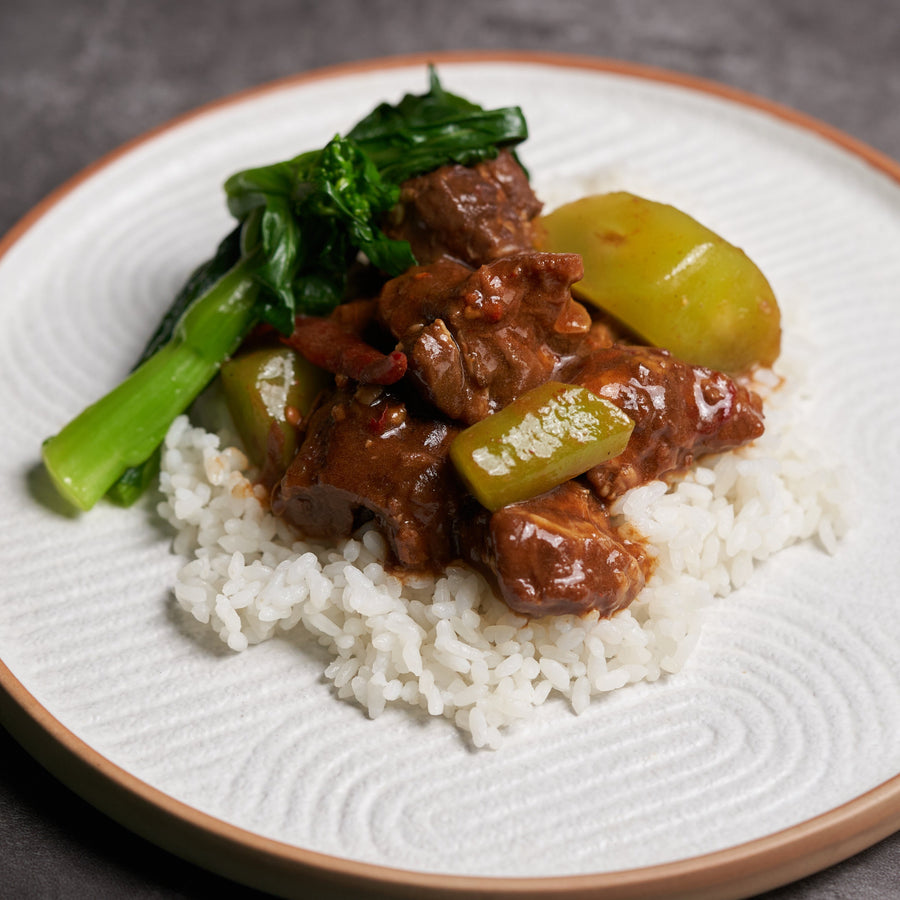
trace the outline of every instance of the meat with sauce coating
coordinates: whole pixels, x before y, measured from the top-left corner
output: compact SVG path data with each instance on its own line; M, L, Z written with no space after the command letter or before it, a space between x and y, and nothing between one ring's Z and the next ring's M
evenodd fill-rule
M633 487L684 469L701 455L720 452L742 445L760 436L764 430L761 400L756 394L724 374L703 367L693 366L675 358L668 351L649 347L614 345L597 349L585 358L570 375L572 381L611 401L636 423L625 451L617 457L589 471L586 476L601 498L610 501Z
M571 296L571 285L582 276L581 260L577 255L530 252L500 258L475 270L459 263L446 260L412 269L386 283L378 299L378 315L406 355L410 375L422 396L444 415L469 425L500 409L526 391L550 379L560 367L574 358L591 326L590 314Z
M452 532L457 515L459 488L448 455L449 445L458 430L444 422L415 416L398 397L379 389L337 390L324 399L309 418L301 448L273 493L272 510L306 538L329 539L348 537L373 518L387 539L393 560L404 569L430 571L450 563L455 555Z
M605 507L590 489L573 480L539 497L506 506L489 515L482 514L463 526L464 538L462 547L468 561L492 574L501 597L515 612L534 617L555 614L584 614L596 609L604 618L629 605L644 586L646 560L639 546L623 539L611 524Z
M455 560L465 560L489 574L511 609L530 616L598 611L605 617L627 606L642 589L649 569L640 543L621 535L609 520L608 504L628 489L687 468L698 456L737 447L763 434L762 404L753 392L721 373L683 363L664 350L635 345L608 316L592 315L573 297L571 288L584 274L580 255L538 252L532 248L532 220L541 208L514 157L504 152L497 159L470 168L447 166L403 184L400 203L387 226L392 236L408 239L420 264L383 284L376 299L335 311L328 322L300 321L294 337L305 353L324 352L315 342L326 325L338 335L323 364L338 374L338 387L309 418L300 451L273 494L273 508L307 538L349 537L361 525L373 519L387 537L393 566L410 571L439 571ZM627 447L619 456L544 494L488 512L466 493L449 459L449 446L461 427L478 422L551 379L577 384L612 402L636 423ZM364 384L401 355L407 368L389 389ZM363 331L383 350L363 343Z
M533 221L542 208L529 183L527 176L511 152L504 150L495 158L470 167L450 164L402 183L399 203L387 217L382 229L389 237L408 241L417 261L426 264L442 259L450 259L475 267L497 258L533 248Z

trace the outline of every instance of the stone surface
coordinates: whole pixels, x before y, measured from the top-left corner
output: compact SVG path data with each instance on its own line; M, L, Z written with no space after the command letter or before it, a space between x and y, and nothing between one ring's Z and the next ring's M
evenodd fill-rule
M667 0L557 0L553 3L513 0L404 3L400 0L334 0L330 3L257 0L253 4L222 0L131 2L124 0L31 0L28 4L0 2L0 235L45 196L103 154L179 114L229 93L319 66L400 53L465 48L549 50L619 58L691 73L749 90L822 119L900 160L900 20L894 0ZM183 898L260 896L184 863L121 829L48 775L0 730L0 876L5 897ZM843 864L765 895L766 900L864 897L879 900L900 896L900 835L895 835ZM339 893L310 893L340 899Z

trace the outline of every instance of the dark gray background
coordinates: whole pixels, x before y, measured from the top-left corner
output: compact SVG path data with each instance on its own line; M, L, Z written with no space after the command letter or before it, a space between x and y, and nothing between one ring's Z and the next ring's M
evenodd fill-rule
M0 0L0 234L5 233L31 206L99 156L177 114L241 89L323 65L406 52L484 48L553 50L630 60L703 76L748 90L822 119L900 161L900 2L896 0L431 0L329 0L320 3L283 0L162 0L153 3L118 0ZM229 898L261 896L196 869L119 828L50 777L0 729L0 898ZM764 896L768 900L900 898L900 834L841 865Z

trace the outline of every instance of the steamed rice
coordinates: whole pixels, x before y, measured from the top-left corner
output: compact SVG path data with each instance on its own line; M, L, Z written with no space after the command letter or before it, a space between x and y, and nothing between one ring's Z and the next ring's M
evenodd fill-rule
M245 454L181 416L169 429L162 461L160 514L176 528L175 550L190 559L178 574L174 590L178 603L237 652L292 629L303 629L332 655L324 673L340 698L356 700L374 718L389 704L407 704L453 721L477 747L498 747L504 727L526 718L552 695L565 696L576 714L586 710L593 696L679 671L697 639L703 608L747 583L758 563L793 543L816 538L830 552L842 530L837 477L815 455L788 389L774 390L775 377L757 385L767 397L767 434L747 448L704 460L671 486L658 481L631 490L616 502L612 512L644 537L657 564L648 584L631 606L609 619L566 615L528 621L495 597L483 577L466 566L451 567L442 577L400 580L385 570L386 542L375 529L331 546L301 541L267 509L264 492L252 484Z

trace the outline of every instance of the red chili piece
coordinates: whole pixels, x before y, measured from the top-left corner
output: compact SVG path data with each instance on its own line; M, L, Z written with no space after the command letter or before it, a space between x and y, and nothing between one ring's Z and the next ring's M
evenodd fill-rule
M343 375L362 383L382 385L390 385L402 378L407 369L407 359L404 353L396 351L386 355L367 344L360 337L345 330L336 322L330 319L308 316L298 316L295 321L295 328L291 336L283 340L310 362L334 374Z
M385 431L389 416L389 406L384 404L379 416L371 418L368 423L369 429L374 433L380 435Z

